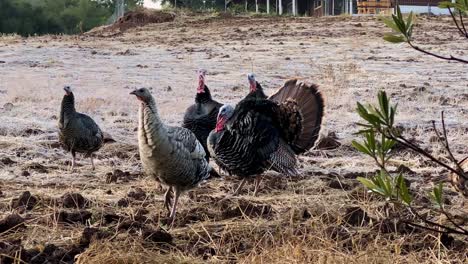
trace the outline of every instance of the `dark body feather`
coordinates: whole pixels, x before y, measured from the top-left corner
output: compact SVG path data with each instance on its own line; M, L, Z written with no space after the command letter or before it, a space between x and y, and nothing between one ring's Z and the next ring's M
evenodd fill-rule
M202 145L206 153L206 159L208 162L210 157L207 145L207 139L210 132L215 128L216 124L217 115L222 104L212 99L211 93L205 84L203 93L197 93L195 99L195 103L186 110L183 121L182 127L186 128L193 132L198 140Z
M59 140L65 150L70 151L73 156L77 153L85 153L88 157L94 152L100 149L104 141L104 137L102 131L92 118L84 114L76 112L74 104L74 97L73 92L64 96L62 101L59 124Z

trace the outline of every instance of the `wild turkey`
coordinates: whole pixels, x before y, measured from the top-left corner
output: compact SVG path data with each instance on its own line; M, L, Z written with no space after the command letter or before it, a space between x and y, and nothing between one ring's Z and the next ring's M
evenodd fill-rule
M263 90L262 86L256 80L255 76L253 73L249 73L251 74L248 74L248 78L250 91L246 97L245 96L244 100L253 99L267 99L267 97Z
M165 125L159 116L155 101L146 87L132 91L131 94L135 95L141 102L139 113L138 135L140 158L142 162L145 172L151 175L168 188L164 196L164 205L170 212L171 223L175 218L176 208L180 194L184 191L194 188L202 181L209 178L211 168L206 160L203 147L192 132L186 128L169 126ZM175 194L172 210L169 209L172 197L172 189Z
M207 138L210 132L215 128L216 124L217 115L222 104L212 99L210 91L205 83L205 79L206 71L201 69L198 73L198 79L199 81L195 98L195 103L186 110L183 121L182 127L186 128L192 131L202 145L205 151L207 162L210 156L207 147Z
M295 79L286 82L282 88L268 99L260 99L252 98L242 100L235 108L229 105L225 105L220 109L215 130L211 132L208 138L208 146L212 157L221 168L234 175L240 176L242 180L234 195L238 194L248 177L256 176L254 194L256 196L261 179L260 174L269 169L288 175L297 175L296 155L303 153L311 148L318 138L324 109L324 102L316 85L308 85Z
M93 171L95 168L92 154L100 149L104 142L104 134L92 118L84 114L77 112L75 108L75 102L73 93L70 86L64 86L65 93L61 105L59 124L59 140L62 146L66 151L70 151L72 155L72 170L73 172L76 162L76 153L85 153L85 157L90 157Z

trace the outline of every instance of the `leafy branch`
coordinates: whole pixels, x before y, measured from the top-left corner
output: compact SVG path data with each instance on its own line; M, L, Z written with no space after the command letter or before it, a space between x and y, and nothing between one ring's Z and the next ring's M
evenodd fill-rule
M424 222L424 226L410 221L403 221L411 226L441 233L448 233L468 235L468 230L458 224L448 212L444 209L443 187L442 183L435 186L429 195L435 204L440 215L445 216L451 225L440 224L429 219L421 215L413 204L414 202L411 192L407 185L407 181L400 172L395 177L387 170L387 162L393 154L392 149L398 143L405 147L414 151L454 173L457 175L459 180L456 185L452 179L452 185L465 195L465 182L467 175L463 170L461 164L466 158L460 162L456 159L451 151L447 138L447 133L443 113L442 114L442 134L438 131L433 121L434 130L441 143L442 141L448 154L449 160L456 165L452 167L441 160L436 158L416 144L407 139L402 135L401 130L395 127L395 118L397 107L391 104L385 92L381 91L378 95L378 106L371 105L367 106L357 103L357 112L365 122L357 124L362 128L358 133L364 137L364 142L359 142L355 140L352 143L357 150L373 158L375 162L380 169L376 175L370 179L359 177L358 180L372 192L383 197L389 202L398 205L399 208L404 207L412 215Z
M418 51L431 56L441 59L451 61L455 61L468 64L468 60L452 56L445 56L434 53L421 48L413 43L413 30L415 23L416 17L412 11L405 20L398 5L396 8L396 14L392 14L392 17L390 18L383 19L383 22L389 27L394 30L398 34L385 34L384 40L388 41L392 43L401 43L406 42L409 46ZM444 6L451 6L446 8L448 8L460 32L468 38L468 34L465 27L463 20L463 16L466 12L468 5L468 0L457 0L457 2L452 4L451 2L442 2ZM452 6L459 14L460 18L460 26L457 20L451 9Z

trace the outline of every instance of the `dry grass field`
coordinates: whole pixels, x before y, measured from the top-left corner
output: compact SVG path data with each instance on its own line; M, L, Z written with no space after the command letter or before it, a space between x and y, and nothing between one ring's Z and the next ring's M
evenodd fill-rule
M367 193L355 177L371 175L376 169L372 160L360 154L351 147L359 118L355 112L356 101L374 102L378 91L384 88L398 104L398 122L409 136L437 155L443 154L443 148L432 141L431 120L438 120L441 110L445 111L449 139L456 157L468 155L468 66L457 63L448 63L420 54L404 45L393 45L382 41L383 34L390 31L374 17L288 18L262 17L178 16L173 22L149 25L116 33L99 30L80 36L0 37L0 218L20 225L7 232L3 232L8 223L0 222L0 263L56 263L106 263L461 263L468 263L468 238L460 236L441 240L438 234L394 223L385 217L386 201ZM207 182L182 197L175 226L167 233L160 229L167 215L162 202L163 191L142 174L138 155L136 134L138 102L128 93L136 87L151 87L163 119L170 124L180 124L185 109L193 102L197 85L196 72L200 67L208 70L207 83L218 102L235 103L247 93L247 73L254 72L269 95L288 78L297 77L319 84L327 105L322 134L336 137L336 142L324 144L300 157L301 177L288 178L268 172L257 197L252 196L253 184L249 183L239 198L220 201L240 180L227 176ZM106 145L96 154L96 171L92 172L89 160L78 158L79 166L75 172L68 171L71 155L60 148L57 141L57 122L64 84L74 88L78 111L91 115L105 132L110 133L117 142ZM415 41L432 50L468 57L468 42L462 40L447 17L419 17ZM435 182L445 179L447 173L412 152L401 152L390 161L391 169L410 167L406 173L419 204L429 204L424 195ZM447 187L447 209L456 214L468 213L468 201Z

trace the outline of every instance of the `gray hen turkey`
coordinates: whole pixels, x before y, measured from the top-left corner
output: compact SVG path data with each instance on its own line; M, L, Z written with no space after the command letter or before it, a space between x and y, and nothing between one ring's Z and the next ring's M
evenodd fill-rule
M315 85L308 85L295 79L286 82L282 88L268 99L262 99L255 96L248 97L241 101L235 108L229 105L224 105L220 110L216 127L210 134L208 138L208 146L213 158L220 167L231 174L239 176L242 180L234 195L239 193L247 178L254 177L256 181L254 195L256 195L261 178L260 174L269 169L288 175L294 175L298 174L296 155L303 153L311 148L315 143L318 137L324 109L324 103L320 93Z
M72 156L72 170L74 169L76 162L76 153L84 153L86 157L90 157L93 171L95 168L92 154L100 149L104 142L104 134L92 118L76 111L75 106L74 94L69 86L64 86L65 93L61 105L59 124L59 140L64 149L71 152Z
M206 160L206 155L203 147L192 132L186 128L170 126L164 124L159 115L154 98L146 88L142 88L131 92L141 102L139 112L138 138L140 157L144 169L146 173L155 177L164 185L168 187L167 191L164 197L164 204L169 211L172 189L175 194L174 200L170 214L171 222L175 220L176 208L180 194L185 191L195 187L204 180L209 178L211 168Z
M201 69L198 73L198 82L197 93L195 99L195 103L186 110L183 120L182 127L189 129L193 132L202 145L206 153L206 158L208 162L210 157L207 146L207 139L210 132L215 128L218 113L222 104L212 99L210 91L205 83L205 79L206 71Z

